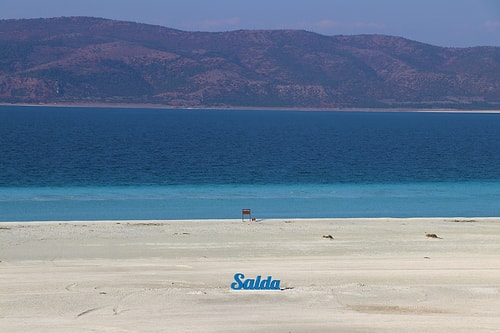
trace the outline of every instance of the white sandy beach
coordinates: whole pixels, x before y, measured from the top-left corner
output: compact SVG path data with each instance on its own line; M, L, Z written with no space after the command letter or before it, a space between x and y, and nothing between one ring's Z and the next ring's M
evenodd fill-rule
M500 218L433 218L427 219L360 219L268 220L247 223L239 220L0 223L0 332L338 332L498 332L500 325ZM239 272L251 277L271 275L281 281L281 290L251 291L230 289L234 274ZM441 238L425 237L432 232ZM332 234L333 240L322 236Z

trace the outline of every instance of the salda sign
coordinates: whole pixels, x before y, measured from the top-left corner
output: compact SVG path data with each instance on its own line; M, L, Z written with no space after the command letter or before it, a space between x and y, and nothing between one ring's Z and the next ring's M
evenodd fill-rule
M245 275L242 273L236 273L234 276L234 281L231 285L231 289L236 290L280 290L280 280L276 280L271 277L273 276L268 276L264 280L260 274L254 278L249 278L245 279Z

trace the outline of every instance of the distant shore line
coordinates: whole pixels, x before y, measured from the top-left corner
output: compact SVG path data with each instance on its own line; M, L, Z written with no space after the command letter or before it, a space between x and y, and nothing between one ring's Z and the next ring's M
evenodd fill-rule
M417 108L350 108L292 107L270 107L242 106L238 107L234 106L221 106L217 107L211 106L199 106L193 107L156 104L113 103L43 103L39 104L25 103L0 103L0 106L27 107L50 107L73 108L114 108L137 109L154 109L177 110L234 110L279 111L288 111L339 112L405 112L428 113L500 113L500 110L488 109L451 109L445 108L441 109Z

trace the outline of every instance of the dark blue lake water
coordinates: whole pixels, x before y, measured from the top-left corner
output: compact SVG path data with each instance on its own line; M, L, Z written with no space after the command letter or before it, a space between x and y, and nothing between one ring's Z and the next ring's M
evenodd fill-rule
M500 216L500 114L444 113L347 112L129 109L109 108L20 107L1 106L0 111L0 220L151 219L196 218L238 218L242 208L250 207L262 218L277 217L443 216Z

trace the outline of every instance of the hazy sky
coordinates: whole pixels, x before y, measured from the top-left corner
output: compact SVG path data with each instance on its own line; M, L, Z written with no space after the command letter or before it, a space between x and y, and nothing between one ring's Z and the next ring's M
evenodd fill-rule
M400 36L441 46L468 46L487 45L500 46L500 0L309 0L137 0L0 0L0 19L69 16L92 16L155 24L188 31L223 31L243 29L303 29L328 35L347 34L384 34Z

